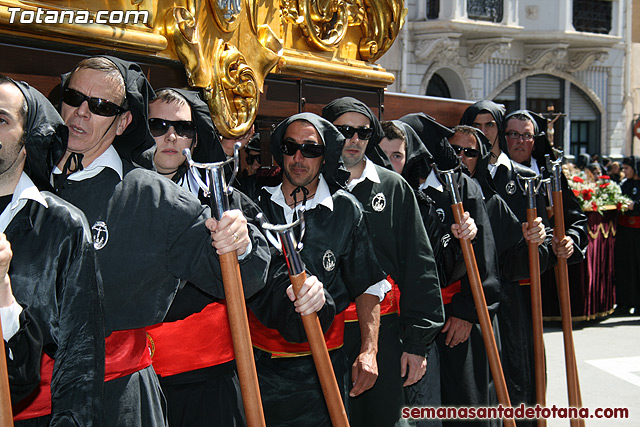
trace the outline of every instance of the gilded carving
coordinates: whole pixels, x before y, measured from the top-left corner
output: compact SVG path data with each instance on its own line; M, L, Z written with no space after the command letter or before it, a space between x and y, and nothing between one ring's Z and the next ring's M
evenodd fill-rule
M342 41L347 33L349 22L349 15L347 6L347 2L340 0L283 0L281 4L281 9L284 19L299 26L303 35L312 46L325 51L335 49Z
M363 20L362 24L364 37L360 40L359 47L359 52L363 60L373 62L383 55L392 45L404 23L407 11L402 2L387 0L365 0L367 19Z

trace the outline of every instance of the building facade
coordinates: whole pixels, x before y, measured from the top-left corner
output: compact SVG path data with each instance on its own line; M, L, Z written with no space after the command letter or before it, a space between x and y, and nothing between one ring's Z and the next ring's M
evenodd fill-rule
M573 156L583 152L617 158L630 154L635 147L640 153L640 144L633 144L633 126L636 118L633 99L632 52L632 0L406 0L407 21L393 47L378 63L397 76L389 91L472 100L489 99L505 105L508 111L525 108L547 115L553 122L547 131L555 144Z

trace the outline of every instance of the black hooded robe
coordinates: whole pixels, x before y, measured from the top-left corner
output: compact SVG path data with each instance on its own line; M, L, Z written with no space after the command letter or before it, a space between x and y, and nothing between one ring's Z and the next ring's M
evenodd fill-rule
M147 117L147 102L154 93L138 65L112 57L106 57L118 67L125 81L128 104L134 118L124 133L116 138L113 144L119 151L123 166L123 179L113 169L106 167L97 175L77 181L70 175L56 185L58 195L82 209L92 227L97 256L104 285L105 328L108 333L127 330L137 334L145 327L162 322L182 280L190 281L213 297L222 299L224 295L219 262L204 222L211 216L209 208L203 207L195 196L154 172L135 167L127 159L134 158L155 143L148 130ZM128 426L154 426L167 424L162 395L154 369L150 366L105 382L105 417L107 425ZM249 233L252 243L252 252L240 264L245 296L251 296L264 286L270 258L265 239L253 225L249 224Z
M619 215L615 246L615 279L616 301L617 305L622 307L627 306L636 308L634 314L638 315L640 308L640 186L640 180L626 179L621 184L622 193L634 201L633 209ZM629 156L628 162L638 175L640 170L640 159L636 156Z
M443 406L488 406L496 403L496 399L487 357L466 270L463 265L462 271L458 268L450 269L447 286L443 287L443 295L447 294L452 295L450 302L445 301L445 311L447 318L455 317L474 323L468 340L452 348L445 346L446 333L439 334L436 341L438 347L440 364L441 396ZM498 262L489 218L482 197L480 186L464 173L457 173L458 186L464 208L474 220L478 229L473 245L489 313L492 317L498 308L500 290L498 275ZM453 133L438 123L434 119L421 113L404 116L399 120L410 126L416 132L439 167L443 169L453 168L460 161L445 138ZM454 221L449 192L443 185L442 191L430 186L421 190L434 202L445 230L449 230ZM493 425L496 420L483 420L471 423L467 422L460 425ZM459 421L443 420L442 425L457 425ZM459 285L459 291L453 292L447 289ZM431 167L427 167L422 173L431 173Z
M342 313L352 301L370 286L386 278L386 274L379 267L372 244L369 238L364 216L357 200L347 192L340 189L340 185L346 178L346 171L341 170L340 156L344 138L328 121L309 113L301 113L288 118L277 127L271 138L271 151L278 163L282 165L283 159L280 144L289 125L298 120L305 120L313 125L325 144L324 166L321 171L322 177L326 180L332 195L333 210L319 203L312 209L304 211L305 229L301 257L309 272L319 278L335 305L334 315ZM331 423L313 361L310 355L280 358L256 348L256 361L267 425L284 425L307 426L330 425ZM273 224L286 224L283 208L273 202L269 191L261 189L260 204L269 222ZM344 380L348 367L342 345L336 349L329 350L339 387L344 397L346 392ZM252 298L250 305L253 311L257 308ZM291 336L280 334L289 341L293 341ZM344 322L344 317L339 317L334 322ZM272 263L281 262L277 257ZM327 324L333 320L333 315Z
M400 312L381 316L380 325L378 360L379 376L374 386L359 396L348 400L350 420L353 426L392 425L399 419L404 400L399 361L403 352L425 356L443 324L444 318L435 258L422 220L417 202L412 189L400 175L374 163L380 183L373 182L368 179L356 185L351 192L363 206L371 239L381 266L397 284L401 293L399 304ZM332 122L345 112L358 112L368 117L375 133L367 145L367 157L375 163L387 164L388 160L378 145L383 135L381 125L368 107L358 100L346 97L335 100L323 108L323 116ZM360 351L360 329L357 322L348 322L345 328L345 345L348 356L348 366L352 365ZM349 374L348 385L352 381Z
M16 426L69 425L75 422L85 426L102 425L102 391L104 376L104 336L101 299L102 293L101 281L96 269L96 259L91 243L91 235L85 218L79 210L50 193L40 192L47 206L29 198L3 230L12 246L13 256L9 270L14 295L17 301L24 309L20 320L22 329L9 342L8 349L12 349L13 359L7 357L10 378L19 379L20 395L24 390L24 375L35 375L41 381L37 389L13 408ZM22 180L29 176L34 183L41 183L47 179L47 169L39 162L43 157L60 154L66 128L56 110L43 95L23 82L14 82L23 94L28 110L24 126L24 140L27 156ZM40 333L38 346L33 345L31 329L24 319L38 327ZM22 412L28 406L29 414Z

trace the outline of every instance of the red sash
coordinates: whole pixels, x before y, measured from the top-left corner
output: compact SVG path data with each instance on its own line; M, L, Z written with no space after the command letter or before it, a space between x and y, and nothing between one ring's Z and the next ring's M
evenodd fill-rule
M125 376L145 368L151 364L151 359L148 348L145 329L135 329L114 332L105 339L105 382ZM54 360L43 353L40 372L41 378L39 387L30 397L24 400L14 407L14 420L24 420L44 416L50 414L52 408L50 388L54 364Z
M227 311L226 302L215 302L206 306L201 312L193 314L182 320L158 324L147 328L153 352L152 361L155 371L162 376L169 376L226 363L235 359Z
M530 286L530 278L525 279L519 280L520 287L521 286Z
M28 419L44 416L51 413L51 393L50 388L54 364L54 360L47 355L43 353L41 361L40 373L41 377L40 383L37 389L27 398L13 406L14 421L18 421Z
M291 343L287 341L281 336L277 330L268 328L261 323L253 313L249 310L248 315L252 341L254 347L272 354L272 357L290 357L305 356L311 354L310 346L308 342L302 343ZM329 351L339 348L343 345L344 337L344 311L336 315L329 329L324 335L326 344Z
M630 228L640 228L640 216L636 216L624 215L622 214L618 216L618 225Z
M384 299L380 303L380 316L399 312L400 289L390 276L387 276L386 280L392 285L391 291L386 294ZM345 322L351 322L358 321L357 312L355 302L351 302L345 311Z
M451 303L453 296L461 291L461 281L459 280L441 289L441 293L444 306Z

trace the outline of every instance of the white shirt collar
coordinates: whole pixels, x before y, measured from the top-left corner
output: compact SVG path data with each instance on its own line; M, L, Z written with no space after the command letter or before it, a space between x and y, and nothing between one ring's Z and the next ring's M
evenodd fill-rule
M537 161L535 158L531 157L530 160L531 163L530 166L528 166L521 164L522 166L528 168L532 170L537 174L540 175L540 172Z
M431 187L440 192L444 192L444 187L440 181L437 177L434 170L431 170L425 182L420 185L418 189L423 190L429 187Z
M14 191L11 202L0 215L0 231L4 232L11 221L15 216L26 204L28 200L33 200L41 204L46 208L48 208L46 201L40 192L29 177L23 172Z
M495 177L496 169L497 171L498 166L503 165L509 170L511 170L512 169L511 162L510 158L503 152L501 152L497 159L495 164L489 164L488 167L492 178Z
M106 167L113 169L119 176L122 181L123 177L123 168L122 161L115 148L111 144L106 150L89 165L81 171L75 172L68 176L68 180L80 181L95 177L97 175ZM63 172L56 166L53 171L54 174L59 174Z
M333 200L327 183L321 173L319 179L318 186L314 195L312 198L307 199L305 206L306 211L316 208L319 205L323 205L333 212ZM274 203L283 208L287 223L293 222L293 215L296 210L300 210L303 204L299 204L294 208L289 207L285 201L285 197L282 191L282 184L274 187L264 187L266 191L271 194L270 200Z
M355 186L360 183L367 179L375 183L379 183L381 182L374 163L365 156L362 160L365 162L365 166L361 176L350 181L347 185L348 191L352 191Z

